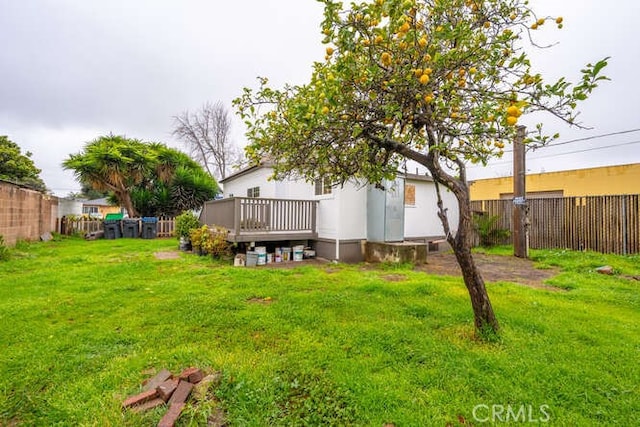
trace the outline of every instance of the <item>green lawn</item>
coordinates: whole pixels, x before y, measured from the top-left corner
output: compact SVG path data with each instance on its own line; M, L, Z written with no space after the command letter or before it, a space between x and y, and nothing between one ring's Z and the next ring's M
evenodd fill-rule
M141 415L120 409L123 398L139 391L142 380L164 367L175 372L191 365L222 373L222 382L214 392L231 425L361 425L432 426L459 425L463 417L468 425L499 424L507 418L564 426L637 425L640 415L640 282L621 275L640 275L640 256L622 257L563 251L532 251L540 267L560 267L564 271L547 283L566 290L558 292L506 283L489 283L489 291L503 329L499 342L485 343L473 339L472 314L462 279L424 275L405 266L372 268L345 265L307 266L292 269L236 268L185 253L175 260L156 260L154 252L177 248L176 240L104 240L89 242L67 238L61 241L18 245L11 260L0 264L0 425L155 425L164 413L162 408ZM187 408L178 425L206 425L214 400ZM620 275L607 277L593 272L594 267L610 263Z

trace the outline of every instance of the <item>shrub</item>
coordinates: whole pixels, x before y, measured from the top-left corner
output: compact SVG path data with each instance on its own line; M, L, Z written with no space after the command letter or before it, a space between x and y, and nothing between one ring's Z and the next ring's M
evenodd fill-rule
M225 227L203 225L199 228L191 230L190 236L194 252L197 252L202 255L209 254L215 258L219 258L231 255L231 244L226 239L228 231Z
M4 238L1 234L0 237L0 261L7 261L10 257L10 253L9 248L5 245Z
M178 239L182 237L189 239L191 230L195 229L200 228L200 224L198 218L190 211L185 211L181 214L175 218L175 234Z
M510 235L510 230L499 228L497 224L500 216L495 215L491 216L479 214L475 214L474 217L474 225L479 237L479 244L483 247L490 247L499 244L504 243L503 240L507 239Z
M206 242L203 241L203 250L215 258L220 258L232 255L231 244L226 240L228 232L226 228L213 225L209 231Z
M192 228L189 232L189 238L191 242L194 252L200 252L203 250L202 247L203 237L208 231L208 225L203 225L202 227Z

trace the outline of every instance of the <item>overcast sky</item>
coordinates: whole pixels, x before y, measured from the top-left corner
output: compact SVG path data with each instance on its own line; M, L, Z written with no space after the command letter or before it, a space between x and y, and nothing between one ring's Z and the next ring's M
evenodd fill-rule
M244 86L255 86L257 76L268 76L274 85L304 83L310 75L312 62L324 58L324 47L320 42L321 4L313 0L107 0L0 0L0 134L6 134L25 151L31 151L45 183L58 196L80 189L71 172L62 170L61 163L70 153L79 152L87 141L110 132L149 141L159 141L180 149L182 145L171 136L172 117L185 110L194 110L207 101L221 101L232 111L231 100L240 95ZM530 0L531 5L542 15L563 16L566 24L560 32L550 25L539 33L541 42L560 42L556 47L534 55L540 70L550 76L564 75L575 81L583 64L612 56L607 72L613 81L604 84L583 106L581 120L593 130L572 130L548 120L549 128L562 134L559 142L640 128L638 71L640 67L640 3L635 0L561 0ZM605 165L640 162L640 131L544 148L528 155L529 173ZM489 168L470 168L470 178L508 175L511 167L506 157ZM242 124L234 120L233 138L241 145L245 143Z

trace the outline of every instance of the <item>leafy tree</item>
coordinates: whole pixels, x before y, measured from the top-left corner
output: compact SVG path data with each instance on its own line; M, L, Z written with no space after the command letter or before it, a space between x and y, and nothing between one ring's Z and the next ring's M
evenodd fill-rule
M32 153L28 152L22 154L20 147L6 136L0 135L0 179L5 180L26 186L39 191L45 191L46 187L39 175L42 171L37 168L31 158Z
M109 196L109 191L100 191L96 190L92 187L90 183L80 182L81 189L80 193L77 197L82 197L91 200L105 198Z
M64 168L73 170L78 180L84 183L90 183L94 190L111 192L114 202L124 206L130 217L158 215L173 215L183 210L199 207L204 201L213 197L219 191L215 180L205 173L199 165L185 154L158 143L147 143L134 139L128 139L121 136L109 135L100 137L86 144L84 150L80 153L70 155L63 163Z
M186 111L174 117L174 126L173 135L183 141L189 149L192 156L206 169L208 173L221 179L225 178L231 166L238 164L242 161L242 154L230 138L231 122L228 111L220 101L214 104L206 103L195 113Z
M546 112L570 124L576 124L577 103L585 99L604 77L600 74L607 62L603 60L585 67L580 81L572 85L563 78L549 83L533 67L525 49L527 44L534 46L535 32L554 25L562 27L562 17L537 16L525 0L379 0L373 2L351 3L350 10L343 9L342 3L330 0L320 0L324 5L323 33L327 44L325 61L316 63L309 84L273 89L263 77L257 90L245 88L243 95L233 102L248 127L248 158L254 162L266 156L273 160L277 178L294 172L310 180L324 175L337 184L353 179L377 183L395 175L403 161L412 160L426 167L436 183L439 213L445 233L460 266L473 308L476 330L482 333L498 331L499 327L481 275L471 254L473 224L466 170L468 162L486 164L490 158L502 155L505 144L514 139L519 116L526 113ZM450 224L440 196L441 186L448 189L457 197L459 213L458 226ZM545 144L551 140L538 124L537 132L527 137L527 143Z
M132 195L134 205L141 216L175 216L186 210L196 209L202 206L204 202L213 198L219 191L216 181L196 162L185 154L157 144L158 156L158 163L156 169L156 173L151 175L135 188Z

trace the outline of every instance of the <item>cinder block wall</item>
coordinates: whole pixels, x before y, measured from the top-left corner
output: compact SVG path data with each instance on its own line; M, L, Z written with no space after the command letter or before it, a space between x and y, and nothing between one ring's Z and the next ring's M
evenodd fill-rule
M0 181L0 233L4 238L5 244L12 246L19 240L38 240L43 233L56 231L57 210L58 202L57 197L41 193L37 191L21 187L11 183Z

